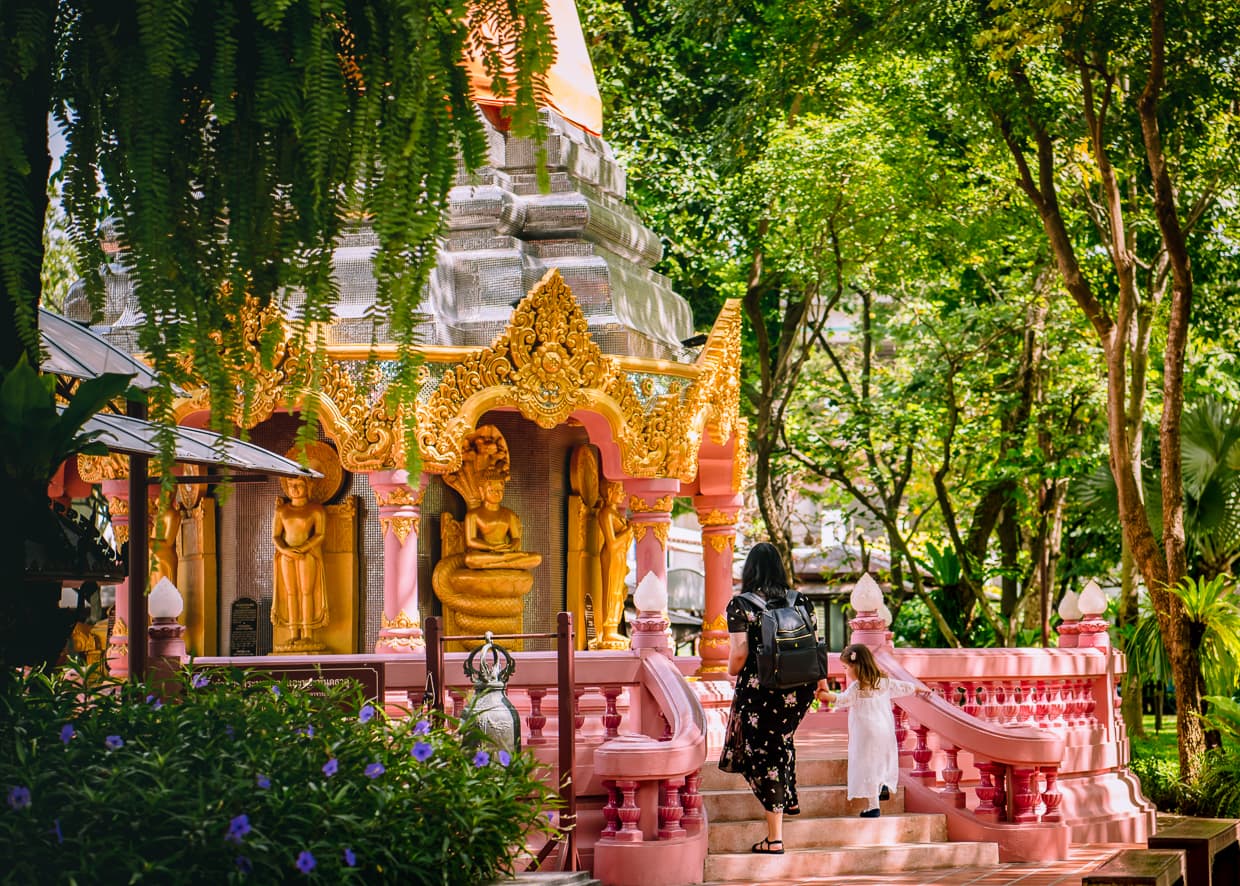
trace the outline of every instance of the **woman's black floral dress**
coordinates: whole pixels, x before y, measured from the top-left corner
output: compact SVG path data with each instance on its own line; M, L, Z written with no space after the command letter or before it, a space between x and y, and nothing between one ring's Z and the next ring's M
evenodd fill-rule
M788 806L797 806L795 750L792 737L814 698L814 685L787 690L764 689L758 683L756 653L759 643L759 611L753 604L738 595L733 597L725 610L729 633L747 632L749 654L737 678L727 734L720 760L720 769L742 774L764 809L770 812L781 812ZM802 595L796 600L814 616L811 603Z

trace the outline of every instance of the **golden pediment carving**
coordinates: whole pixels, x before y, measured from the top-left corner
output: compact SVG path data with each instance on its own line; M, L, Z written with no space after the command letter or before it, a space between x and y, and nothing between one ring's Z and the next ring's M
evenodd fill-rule
M77 455L77 468L79 476L86 482L94 484L107 480L116 480L127 479L129 474L128 470L129 458L125 453L110 453L102 456Z
M613 428L625 472L631 477L675 477L688 481L696 475L699 448L704 432L721 445L731 436L738 419L741 315L737 302L726 304L696 364L696 379L672 382L665 393L643 399L641 382L633 382L617 358L603 353L590 335L584 314L558 271L552 269L517 306L507 329L488 347L464 356L446 371L417 408L417 442L425 470L446 474L460 467L464 441L482 415L490 409L510 407L546 429L564 423L575 410L590 410L605 416Z
M383 387L378 376L357 381L341 363L307 350L288 334L287 325L275 302L264 307L251 297L240 318L246 350L241 376L247 380L247 390L238 393L230 407L230 418L237 426L250 429L269 418L278 408L304 408L311 397L315 400L315 412L336 447L342 467L353 472L390 468L403 462L398 416L388 408L387 398L373 393ZM178 405L178 415L214 408L204 386Z

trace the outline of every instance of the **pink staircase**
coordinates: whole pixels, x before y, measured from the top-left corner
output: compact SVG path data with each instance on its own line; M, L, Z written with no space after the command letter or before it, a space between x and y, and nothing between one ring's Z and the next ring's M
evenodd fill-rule
M903 789L882 805L882 816L877 819L860 819L861 802L847 800L845 735L798 738L798 790L802 815L784 818L785 855L779 856L752 854L749 847L767 835L762 809L741 776L722 772L712 760L702 768L701 792L710 827L704 877L706 883L755 883L856 874L875 874L962 867L996 866L999 862L998 844L987 842L947 842L947 825L945 815L905 813Z

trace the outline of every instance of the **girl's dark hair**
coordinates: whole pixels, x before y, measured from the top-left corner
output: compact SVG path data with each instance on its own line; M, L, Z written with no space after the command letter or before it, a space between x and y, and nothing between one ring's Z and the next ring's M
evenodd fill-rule
M790 586L785 569L777 548L768 542L757 543L750 551L744 565L742 575L742 592L751 592L767 598L780 598L786 596Z
M879 667L873 654L869 647L861 644L852 644L843 650L840 657L842 662L846 662L852 666L861 689L866 690L876 689L881 678L885 676Z

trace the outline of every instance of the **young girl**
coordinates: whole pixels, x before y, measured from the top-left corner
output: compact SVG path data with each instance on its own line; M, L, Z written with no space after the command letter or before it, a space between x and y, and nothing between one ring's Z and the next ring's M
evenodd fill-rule
M915 694L922 697L929 696L929 690L911 683L889 679L879 668L871 651L867 646L856 644L845 648L841 654L841 662L848 679L848 686L841 694L820 688L815 693L820 702L835 702L837 707L849 709L848 781L848 799L861 798L867 801L866 809L860 813L861 817L876 817L880 816L879 801L889 796L889 786L896 786L898 779L898 750L895 733L891 699Z

